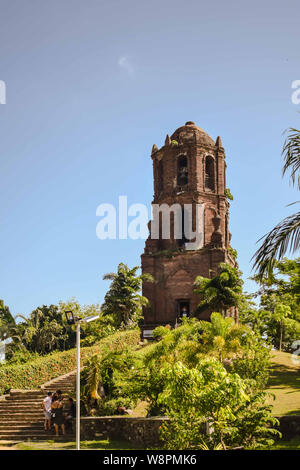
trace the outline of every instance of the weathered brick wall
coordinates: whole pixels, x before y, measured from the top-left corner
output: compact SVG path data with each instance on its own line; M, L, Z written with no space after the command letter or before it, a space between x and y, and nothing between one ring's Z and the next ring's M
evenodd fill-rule
M170 256L156 256L142 255L142 262L143 271L151 273L157 282L153 283L144 283L143 290L143 294L150 300L151 306L144 310L145 322L149 324L169 323L174 324L176 317L176 299L189 299L191 312L195 310L200 301L199 296L194 293L194 280L199 275L206 277L217 274L219 263L227 261L227 253L225 249L206 249L195 251L187 251L180 253L175 253ZM210 312L203 312L200 319L209 319Z
M160 444L159 435L159 428L163 423L168 421L168 418L160 417L145 418L139 417L114 416L110 417L85 417L81 418L81 438L84 439L118 439L129 441L133 443L142 444L145 448L157 446Z

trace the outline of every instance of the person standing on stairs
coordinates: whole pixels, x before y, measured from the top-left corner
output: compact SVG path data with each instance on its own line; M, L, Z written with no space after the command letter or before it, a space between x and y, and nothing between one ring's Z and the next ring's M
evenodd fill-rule
M54 400L56 399L61 400L63 399L62 395L62 391L60 390L56 390L56 391L52 396L52 402L56 401Z
M60 399L56 397L55 397L53 401L52 400L51 410L54 424L55 428L56 436L59 436L59 428L61 425L62 433L64 436L65 434L65 426L64 421L65 423L63 412L63 407L62 398Z
M51 412L52 394L53 396L52 392L48 392L47 396L43 399L42 406L44 414L45 419L44 422L44 428L46 432L49 431L51 431Z

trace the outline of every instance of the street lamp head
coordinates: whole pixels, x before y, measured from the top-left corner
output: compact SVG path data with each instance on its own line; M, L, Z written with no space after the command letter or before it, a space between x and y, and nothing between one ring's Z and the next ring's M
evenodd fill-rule
M93 316L87 317L82 320L84 323L88 323L98 319L99 317L99 315L95 315Z
M72 311L65 311L66 320L69 325L71 325L75 324L75 320L74 315Z

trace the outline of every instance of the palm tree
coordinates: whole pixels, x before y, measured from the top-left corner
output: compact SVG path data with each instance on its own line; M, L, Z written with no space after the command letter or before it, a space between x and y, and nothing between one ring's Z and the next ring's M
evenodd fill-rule
M114 374L117 372L121 372L128 373L132 366L133 365L134 357L133 353L127 348L120 350L111 350L108 348L102 351L102 354L96 354L94 355L86 361L83 376L83 394L87 402L96 400L100 400L108 396L112 393L114 386Z
M220 263L219 267L220 271L219 275L211 279L200 276L196 277L194 284L196 288L194 292L200 295L201 301L197 308L197 312L200 312L206 309L210 309L214 311L221 312L225 317L226 311L232 307L237 307L241 298L243 282L240 277L240 273L238 269L226 263Z
M153 279L151 275L146 273L141 275L137 275L138 266L131 269L124 263L119 263L117 273L109 273L104 275L103 279L112 281L108 292L106 293L103 306L103 315L111 315L116 319L117 326L124 325L134 324L136 319L141 311L141 307L148 304L148 299L139 293L141 289L143 281L153 282Z
M300 248L300 212L287 217L280 222L268 233L257 241L264 240L260 247L253 256L254 262L253 266L256 270L260 279L270 276L274 267L275 261L282 259L288 250L294 253ZM289 128L289 134L284 143L282 154L284 157L283 176L289 172L291 183L300 189L300 130Z

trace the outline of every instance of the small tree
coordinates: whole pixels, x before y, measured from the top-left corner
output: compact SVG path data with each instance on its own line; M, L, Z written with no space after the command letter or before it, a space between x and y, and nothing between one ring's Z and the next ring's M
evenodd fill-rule
M194 292L200 295L201 301L198 307L198 311L202 311L208 308L221 313L224 317L226 315L226 311L232 307L237 307L241 298L243 281L241 279L241 274L238 269L226 263L220 263L220 273L215 277L211 279L200 276L196 277L194 285L196 286Z
M131 269L124 263L119 263L117 273L109 273L104 275L103 279L112 281L108 292L106 293L103 306L103 314L113 316L118 327L123 326L136 325L141 315L142 306L148 305L148 299L140 294L141 287L143 281L152 282L153 280L152 276L148 274L137 275L138 266Z

